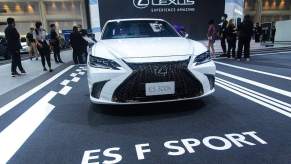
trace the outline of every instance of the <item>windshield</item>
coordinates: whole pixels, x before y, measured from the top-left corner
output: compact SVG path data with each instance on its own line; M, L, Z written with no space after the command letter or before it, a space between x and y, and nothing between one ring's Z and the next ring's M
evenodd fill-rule
M109 22L106 26L102 36L102 39L116 39L133 38L137 38L156 37L179 37L179 36L175 30L167 23L163 21L159 21L153 20L154 21L148 20L138 20L134 21L129 21L113 22Z

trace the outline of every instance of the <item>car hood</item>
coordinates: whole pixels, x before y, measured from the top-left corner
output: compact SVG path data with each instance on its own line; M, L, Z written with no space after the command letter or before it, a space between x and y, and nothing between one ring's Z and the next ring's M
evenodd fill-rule
M188 56L192 54L193 54L193 41L180 37L166 37L164 38L145 38L123 39L118 39L102 40L98 43L100 44L109 51L116 57L124 59L131 58L138 58L155 57L178 56Z

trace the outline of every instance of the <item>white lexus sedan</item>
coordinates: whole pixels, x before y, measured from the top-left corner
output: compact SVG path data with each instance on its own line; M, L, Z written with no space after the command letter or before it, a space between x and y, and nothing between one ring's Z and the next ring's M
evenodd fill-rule
M99 104L134 104L177 101L182 100L202 98L215 92L214 86L216 67L209 54L206 47L200 43L186 38L182 36L166 21L159 19L119 19L108 21L105 25L99 42L93 46L92 53L89 57L88 63L88 79L91 102Z

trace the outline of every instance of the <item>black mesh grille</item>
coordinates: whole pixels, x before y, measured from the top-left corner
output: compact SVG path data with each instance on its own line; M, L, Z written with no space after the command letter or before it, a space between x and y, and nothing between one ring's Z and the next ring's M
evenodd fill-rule
M113 101L118 102L134 102L132 101L142 102L177 99L182 98L190 98L199 96L203 94L203 88L200 82L188 71L187 67L189 60L172 62L154 63L144 63L140 64L126 63L134 70L130 77L125 80L115 91L113 97ZM175 81L175 94L171 95L153 96L146 96L145 85L147 83L166 82Z

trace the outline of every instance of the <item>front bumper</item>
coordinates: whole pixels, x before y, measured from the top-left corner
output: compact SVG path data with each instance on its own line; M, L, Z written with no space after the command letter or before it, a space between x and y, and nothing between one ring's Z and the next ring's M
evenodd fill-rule
M88 78L90 93L90 98L93 103L102 104L139 104L148 103L167 102L202 98L211 94L215 91L214 86L216 68L213 61L196 66L189 60L181 60L183 61L147 63L119 63L123 67L119 70L106 70L92 67L88 64ZM176 84L175 89L175 94L171 95L155 96L145 96L145 83L165 82L169 81L175 81ZM161 72L155 70L163 70L167 72Z

